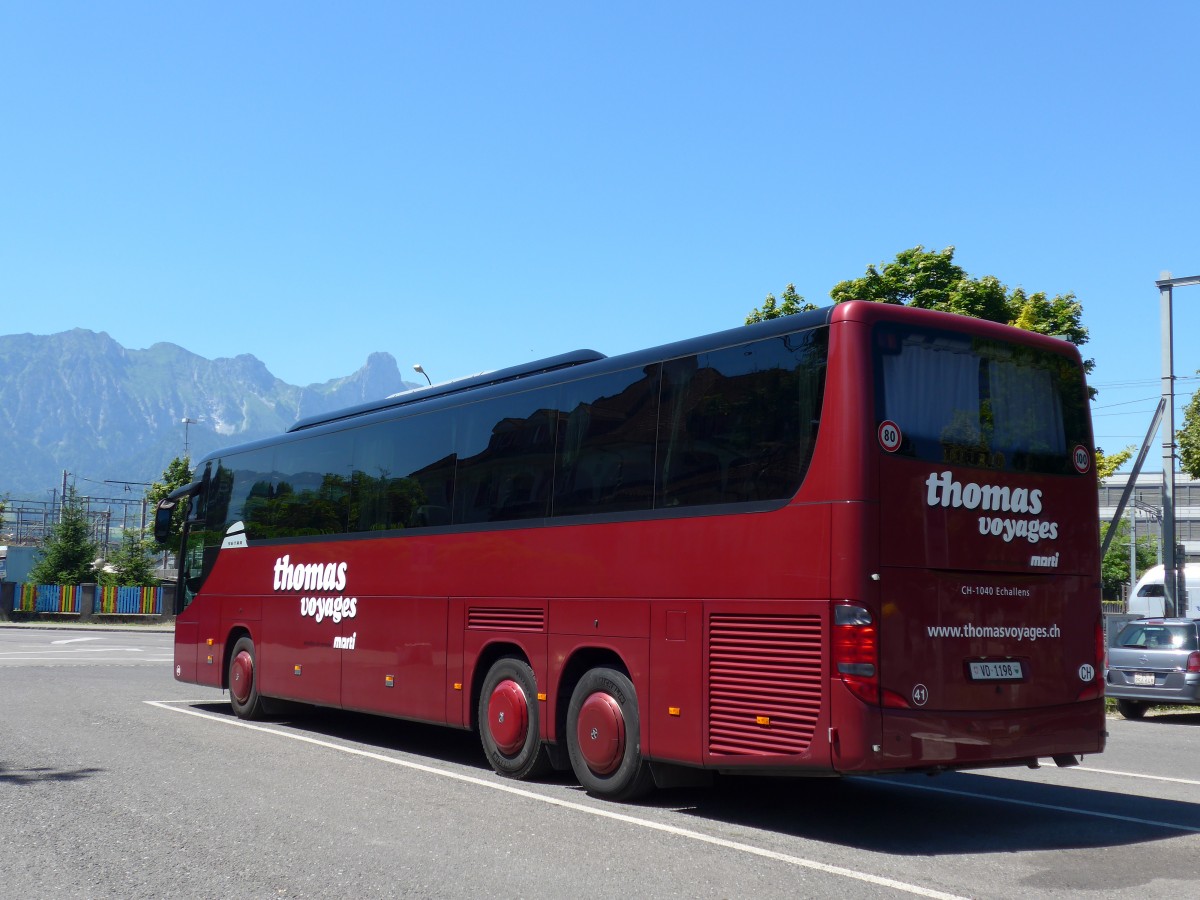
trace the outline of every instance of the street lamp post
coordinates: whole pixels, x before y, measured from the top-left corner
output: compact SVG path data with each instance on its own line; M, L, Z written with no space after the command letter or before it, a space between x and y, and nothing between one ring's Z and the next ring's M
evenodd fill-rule
M429 386L433 385L430 378L423 368L421 364L413 364L413 370L427 378Z
M199 421L186 416L181 419L181 423L183 424L185 429L184 452L184 456L188 458L189 454L188 429L191 424L198 424Z

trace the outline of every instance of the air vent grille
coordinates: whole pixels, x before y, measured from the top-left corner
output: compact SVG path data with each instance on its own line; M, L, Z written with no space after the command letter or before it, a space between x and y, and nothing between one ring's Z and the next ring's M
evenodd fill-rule
M741 756L787 755L805 753L811 742L820 710L822 694L822 655L821 624L818 616L790 616L713 614L709 621L709 750L712 755Z

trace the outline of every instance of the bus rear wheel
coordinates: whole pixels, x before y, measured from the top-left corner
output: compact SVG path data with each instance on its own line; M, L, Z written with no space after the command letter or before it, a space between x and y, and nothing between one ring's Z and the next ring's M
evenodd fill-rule
M265 711L264 702L258 690L255 663L255 649L251 637L243 635L235 644L231 653L227 677L227 683L230 694L231 705L235 714L240 718L248 720L255 720L263 718Z
M569 706L566 737L571 765L581 785L591 794L618 801L635 800L653 789L653 776L640 751L640 719L635 689L629 678L621 672L610 668L597 668L587 672L574 689Z
M550 770L549 758L540 738L539 702L533 670L524 660L516 657L504 657L497 661L488 672L481 690L477 714L481 743L491 766L500 775L516 779L526 779L543 775Z

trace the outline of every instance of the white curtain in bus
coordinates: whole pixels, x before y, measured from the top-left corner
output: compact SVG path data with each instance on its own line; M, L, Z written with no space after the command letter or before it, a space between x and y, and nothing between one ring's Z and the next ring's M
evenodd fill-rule
M994 424L991 447L1008 451L1062 454L1067 450L1060 394L1055 388L1052 373L1044 369L1016 365L1009 361L990 360L988 372Z
M899 426L902 433L914 438L941 441L947 428L954 425L957 443L976 443L979 439L979 358L970 352L956 352L944 347L933 347L907 344L900 355L882 357L886 415ZM962 434L964 428L974 430L974 434Z

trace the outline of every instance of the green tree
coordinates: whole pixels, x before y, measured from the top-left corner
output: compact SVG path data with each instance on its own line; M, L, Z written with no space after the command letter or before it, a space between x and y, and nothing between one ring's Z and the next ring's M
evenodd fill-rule
M109 565L114 571L102 573L101 577L102 583L120 586L153 586L157 584L154 569L154 562L151 557L154 550L152 542L147 540L136 530L125 530L121 543L109 559Z
M950 312L1006 323L1011 319L1006 288L993 276L972 280L960 266L953 262L955 247L949 247L939 252L927 251L919 246L900 252L892 262L868 266L863 277L837 283L829 294L835 302L859 299Z
M96 576L95 561L99 554L98 546L90 537L86 511L74 487L69 485L63 498L58 523L51 528L43 546L41 557L29 572L29 581L36 584L57 584L70 585L94 582Z
M1120 598L1122 586L1130 583L1130 532L1128 523L1123 520L1117 524L1117 531L1107 553L1102 560L1102 575L1103 597ZM1155 564L1157 555L1153 538L1147 535L1138 537L1135 553L1139 574ZM1107 533L1109 526L1107 522L1102 528L1101 542Z
M164 471L161 481L155 481L147 491L146 497L152 517L159 502L176 489L190 483L194 479L189 456L175 457ZM179 504L174 513L167 546L174 548L179 546L184 518L184 504Z
M796 291L794 284L789 283L786 287L778 301L773 294L768 293L761 307L753 309L746 317L745 324L752 324L818 308L813 304L809 303L800 295Z
M1180 453L1181 467L1184 472L1195 478L1200 478L1200 390L1192 396L1184 411L1182 426L1176 435Z
M1073 293L1049 297L1043 292L1028 294L1020 287L1011 292L994 276L972 277L953 261L954 246L934 252L919 246L897 253L895 261L868 266L864 277L837 283L829 294L835 302L857 299L905 305L966 315L1011 325L1035 332L1064 338L1077 346L1088 342L1088 330L1081 324L1082 306ZM1090 360L1084 366L1090 371L1092 364Z
M1130 445L1111 455L1105 454L1102 448L1097 447L1095 451L1095 461L1097 477L1103 479L1111 476L1133 456L1134 447Z

